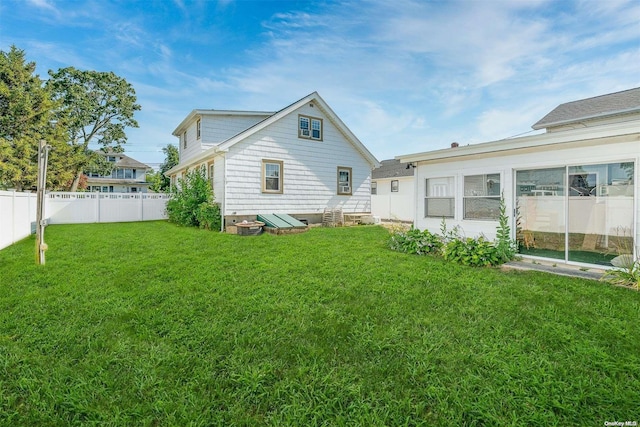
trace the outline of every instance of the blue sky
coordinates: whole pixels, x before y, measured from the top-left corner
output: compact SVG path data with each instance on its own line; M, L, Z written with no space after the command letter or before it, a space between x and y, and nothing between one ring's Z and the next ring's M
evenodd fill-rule
M0 0L0 49L7 51L12 44L25 51L28 60L37 62L39 76L47 78L47 70L68 67L115 72L134 85L142 111L136 116L141 128L128 130L127 154L154 167L165 159L161 148L178 140L170 134L192 109L199 108L276 111L316 90L378 159L448 147L453 140L463 145L501 139L531 131L531 125L560 103L640 86L640 4L637 0L563 1L414 1L410 0L334 1L250 1L246 0L196 1L110 1Z

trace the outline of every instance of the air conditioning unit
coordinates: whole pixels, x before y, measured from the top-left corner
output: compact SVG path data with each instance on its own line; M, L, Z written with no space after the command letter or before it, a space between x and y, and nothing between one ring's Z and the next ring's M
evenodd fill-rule
M340 192L343 193L350 193L351 191L351 190L350 186L346 185L348 186L340 186Z
M309 137L310 135L310 131L307 129L300 129L300 135L303 136Z

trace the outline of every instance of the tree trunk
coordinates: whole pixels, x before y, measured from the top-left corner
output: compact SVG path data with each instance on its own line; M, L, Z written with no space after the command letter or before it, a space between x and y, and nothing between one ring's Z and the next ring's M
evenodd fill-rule
M79 172L77 172L75 177L69 190L71 192L76 192L78 187L79 183L82 173L80 170Z

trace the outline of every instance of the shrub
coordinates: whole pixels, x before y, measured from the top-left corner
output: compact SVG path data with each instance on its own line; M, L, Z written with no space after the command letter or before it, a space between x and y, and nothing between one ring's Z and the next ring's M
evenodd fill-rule
M450 261L469 266L491 266L500 264L501 257L497 248L493 243L481 236L477 239L471 238L456 238L448 242L445 247L443 253L444 260Z
M221 226L221 214L219 206L216 204L208 202L201 203L196 212L196 219L200 228L211 230L220 230Z
M220 208L213 202L214 198L210 185L205 176L203 171L195 170L187 173L186 177L178 181L179 185L171 188L171 197L166 206L167 215L170 222L185 226L194 226L213 230L220 228Z
M389 247L393 250L406 253L422 255L427 254L438 254L442 245L440 238L436 235L431 233L427 230L421 231L413 227L406 231L398 230L393 232L389 240Z
M640 291L640 259L633 259L631 255L625 256L621 256L617 258L621 259L615 269L608 270L602 278L603 280L616 285L628 286L637 290Z

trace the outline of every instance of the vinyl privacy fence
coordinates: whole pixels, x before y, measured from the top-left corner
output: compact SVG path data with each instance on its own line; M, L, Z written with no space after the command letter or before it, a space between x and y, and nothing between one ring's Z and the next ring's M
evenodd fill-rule
M63 224L109 222L130 222L166 219L165 207L169 196L165 194L145 193L89 193L51 192L46 194L45 201L45 217L49 224ZM23 193L11 191L0 191L0 250L28 236L35 231L36 211L36 193Z

